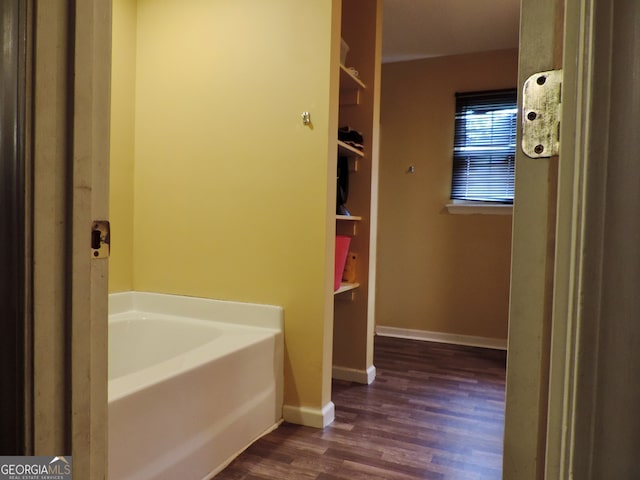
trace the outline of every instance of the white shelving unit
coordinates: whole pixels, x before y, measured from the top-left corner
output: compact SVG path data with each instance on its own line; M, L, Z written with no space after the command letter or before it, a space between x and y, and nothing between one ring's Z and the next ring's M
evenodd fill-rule
M365 156L364 152L353 147L339 140L338 141L338 156L345 156L349 157L349 156L361 158Z
M356 270L352 284L343 283L334 294L333 359L334 374L340 379L341 372L357 373L366 382L372 381L370 373L374 368L373 364L374 312L375 272L374 265L376 246L377 190L374 184L377 178L380 93L382 12L382 0L342 0L341 37L349 48L342 65L336 62L335 67L339 72L338 127L348 126L362 134L362 151L336 139L338 156L349 158L349 193L346 206L353 216L336 216L336 234L351 236L349 252L355 255L351 265Z
M342 282L339 289L334 292L334 295L339 295L356 289L360 287L360 284L356 282L354 283Z

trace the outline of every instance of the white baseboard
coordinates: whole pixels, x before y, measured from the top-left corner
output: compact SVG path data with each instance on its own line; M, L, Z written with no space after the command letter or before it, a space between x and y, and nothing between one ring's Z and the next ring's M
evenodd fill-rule
M322 409L300 406L283 405L283 417L286 422L318 428L324 428L333 422L335 418L335 405L330 400Z
M376 334L382 336L411 339L418 340L479 347L502 350L507 350L507 340L503 339L444 333L384 326L376 326Z
M333 366L332 373L332 377L335 379L359 383L362 384L370 384L374 381L376 374L375 366L372 365L365 370L354 369L345 367Z

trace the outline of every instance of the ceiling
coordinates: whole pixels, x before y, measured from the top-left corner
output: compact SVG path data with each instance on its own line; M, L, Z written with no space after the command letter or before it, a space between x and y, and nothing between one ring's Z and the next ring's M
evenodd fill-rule
M382 50L383 62L393 62L440 56L514 48L518 47L518 35L520 0L383 0L383 45Z

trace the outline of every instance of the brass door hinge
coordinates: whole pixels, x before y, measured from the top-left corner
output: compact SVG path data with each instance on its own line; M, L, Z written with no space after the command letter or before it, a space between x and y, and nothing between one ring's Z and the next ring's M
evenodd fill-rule
M525 82L523 87L522 144L522 151L531 158L546 158L559 154L562 83L562 70L551 70L537 73L529 77Z
M110 225L109 221L103 220L92 221L91 240L91 254L92 258L108 258L110 253Z

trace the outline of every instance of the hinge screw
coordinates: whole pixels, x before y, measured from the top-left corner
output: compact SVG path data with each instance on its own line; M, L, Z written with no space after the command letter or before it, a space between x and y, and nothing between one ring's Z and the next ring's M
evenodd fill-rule
M544 146L540 144L535 146L534 150L536 154L541 154L544 150Z
M528 120L532 121L536 119L537 117L537 113L532 111L527 114L527 116Z

